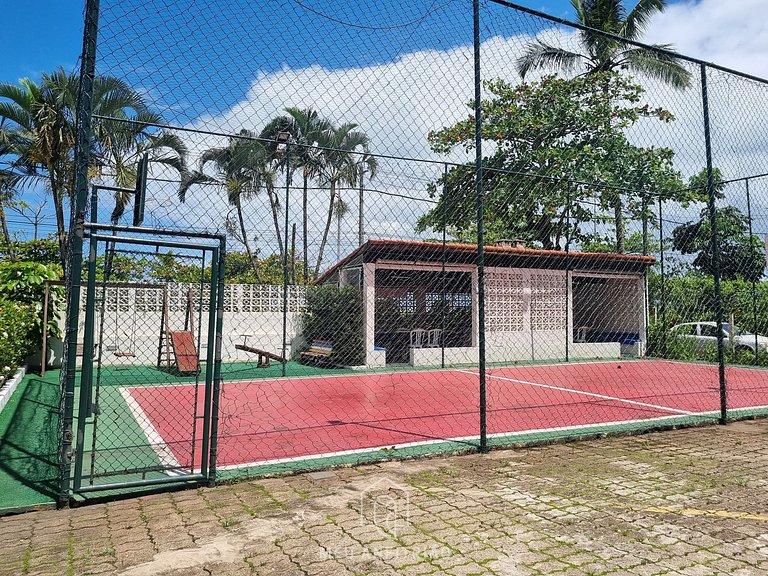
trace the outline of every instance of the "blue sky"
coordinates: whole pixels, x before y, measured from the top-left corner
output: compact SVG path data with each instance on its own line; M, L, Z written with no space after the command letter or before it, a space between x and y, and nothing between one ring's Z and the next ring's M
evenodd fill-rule
M41 73L63 65L68 70L75 70L82 46L83 3L73 0L40 0L36 2L23 2L11 0L3 9L4 19L3 32L0 36L0 52L3 56L3 63L0 69L0 82L14 82L23 77L39 78ZM520 4L566 18L571 13L569 0L531 1L521 0ZM327 6L335 4L343 5L350 4L344 0L333 0L333 2L322 2ZM385 16L373 14L370 19L374 21ZM309 5L314 4L313 0L307 0Z
M244 127L257 130L286 105L315 106L336 121L354 120L378 136L376 152L424 157L426 131L442 123L448 110L460 110L472 88L460 84L468 80L466 46L471 43L471 16L468 0L273 0L257 2L250 0L102 0L103 15L99 59L101 71L121 77L146 94L151 104L169 123L210 127L230 133ZM650 42L672 42L680 52L768 78L768 21L753 16L764 11L764 0L683 0L671 3L665 12L653 19L646 38ZM61 66L75 72L81 49L83 0L41 0L32 4L12 0L4 11L4 26L0 41L0 82L14 83L23 76L38 79L41 73ZM493 6L484 11L483 39L506 38L519 34L536 35L545 25ZM483 55L491 74L507 75L516 53L501 41L499 52ZM565 18L573 17L569 0L517 0L520 4ZM411 25L362 33L357 28L332 24L328 18L381 28L404 23ZM31 228L20 216L13 216L12 229L27 231ZM431 7L437 10L422 24L412 24ZM44 195L25 193L25 198L33 205ZM738 101L739 109L750 109L752 101ZM383 101L389 103L388 111L375 107ZM678 122L680 134L688 124ZM317 9L325 18L306 8Z

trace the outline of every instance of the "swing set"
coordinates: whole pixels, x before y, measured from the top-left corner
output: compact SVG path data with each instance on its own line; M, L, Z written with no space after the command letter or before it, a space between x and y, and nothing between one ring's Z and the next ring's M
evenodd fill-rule
M164 354L165 358L165 367L169 372L173 371L182 375L196 374L200 373L201 368L195 343L194 304L192 287L187 290L183 330L170 330L169 299L167 289L164 293L160 335L158 346L157 367L162 368Z

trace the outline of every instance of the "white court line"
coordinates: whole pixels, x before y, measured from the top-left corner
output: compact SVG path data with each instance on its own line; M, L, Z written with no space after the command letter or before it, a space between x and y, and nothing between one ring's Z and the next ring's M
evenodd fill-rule
M487 374L488 377L506 381L544 388L561 391L608 400L621 402L633 405L665 411L685 415L695 415L696 413L669 407L636 401L624 398L611 396L558 386L538 383L522 380ZM480 373L458 370L463 373L478 376Z
M135 420L142 430L151 447L158 457L162 465L173 469L164 471L168 476L180 476L188 474L183 469L162 437L153 425L148 417L134 397L131 394L128 388L120 387L119 390L127 404Z
M234 470L244 468L283 464L369 453L378 452L384 449L401 449L439 444L443 443L472 441L476 443L479 439L479 434L471 436L456 437L373 447L315 454L309 455L258 461L247 463L217 466L217 470ZM601 429L610 426L621 426L673 420L687 415L699 417L709 416L714 417L718 415L720 411L708 411L710 412L693 413L616 421L611 421L546 428L530 429L526 430L488 434L487 438L506 438L558 432L582 431L587 435L596 429Z

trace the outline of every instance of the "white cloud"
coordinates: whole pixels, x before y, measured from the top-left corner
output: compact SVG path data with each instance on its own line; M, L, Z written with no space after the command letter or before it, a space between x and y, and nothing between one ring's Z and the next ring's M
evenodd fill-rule
M220 115L201 117L191 127L232 134L245 127L257 132L287 106L313 107L336 122L355 121L371 138L375 153L424 159L446 160L428 150L427 133L468 116L467 103L473 94L473 68L471 44L446 50L423 50L404 54L391 61L368 66L331 69L313 65L258 74L241 100ZM730 2L706 0L671 5L665 13L654 18L647 35L647 41L674 44L679 52L762 76L768 76L768 24L761 16L764 0L741 0ZM768 93L766 86L716 72L709 75L715 160L729 178L768 171L765 100ZM703 125L699 87L680 92L657 82L645 81L648 102L670 108L678 120L666 126L654 121L641 122L632 133L642 145L670 146L676 151L677 165L687 176L704 166ZM429 205L368 193L365 228L371 237L414 237L413 225ZM395 193L426 198L425 184L439 176L442 166L384 158L380 160L381 174L371 186ZM516 82L515 59L531 36L523 35L487 38L482 47L484 78L501 77ZM220 191L191 190L187 217L204 226L221 225L229 208ZM275 245L266 202L257 198L247 202L247 217L264 253ZM325 216L327 193L314 191L312 201L312 244L316 247ZM346 249L356 244L356 192L344 191L344 198L350 203L350 215L343 221ZM197 136L188 140L196 151L225 142L221 137ZM540 35L550 41L573 42L572 36L556 29L543 27ZM292 191L291 221L300 222L300 193ZM462 162L470 157L459 150L448 159ZM334 255L334 223L328 250ZM755 210L768 212L761 201ZM679 213L681 218L690 217L691 211ZM155 192L170 198L171 192ZM175 217L170 210L165 217Z

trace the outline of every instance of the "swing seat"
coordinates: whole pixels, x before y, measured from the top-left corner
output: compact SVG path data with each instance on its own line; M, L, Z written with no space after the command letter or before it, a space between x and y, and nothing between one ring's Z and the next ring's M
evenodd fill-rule
M136 356L136 354L132 352L128 351L122 352L116 352L118 351L114 352L114 356L117 357L123 358L123 357L127 358L131 358Z

